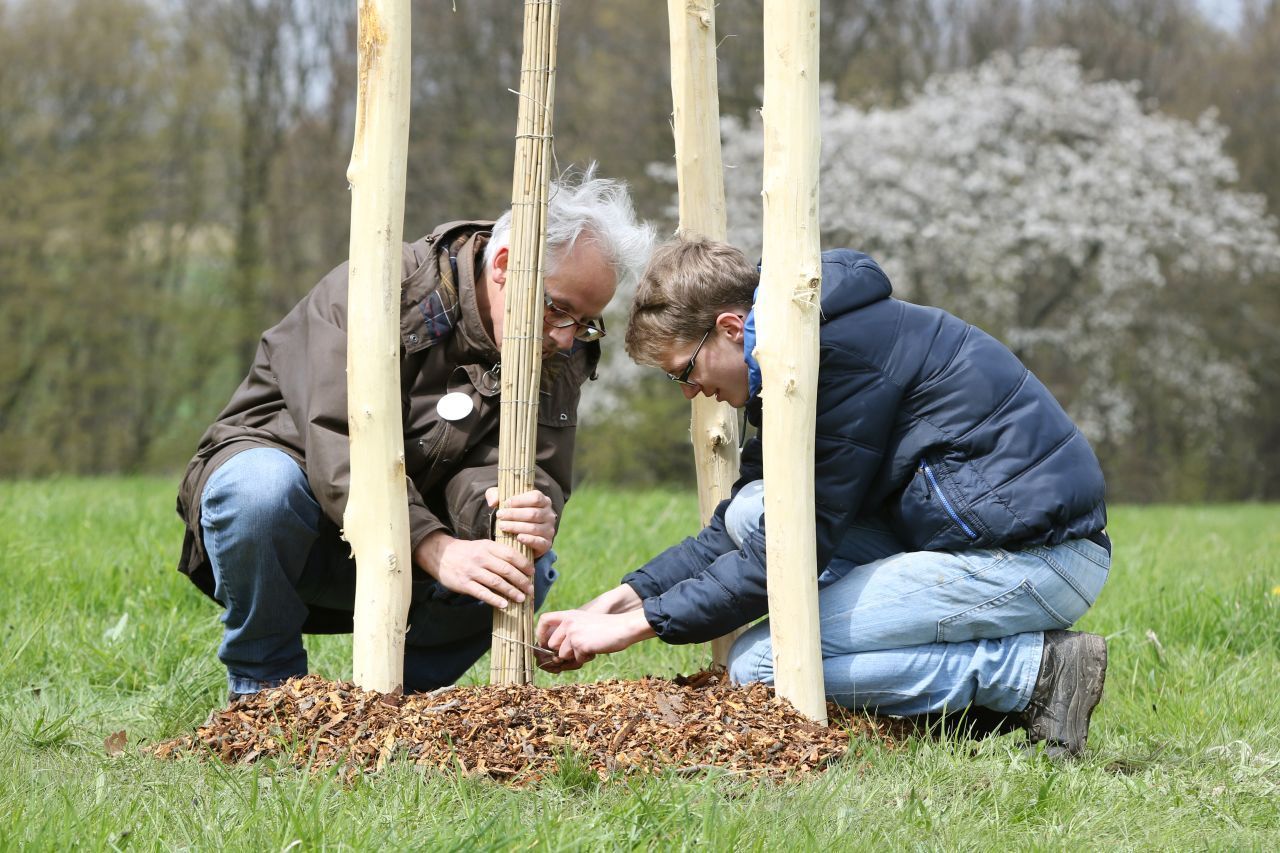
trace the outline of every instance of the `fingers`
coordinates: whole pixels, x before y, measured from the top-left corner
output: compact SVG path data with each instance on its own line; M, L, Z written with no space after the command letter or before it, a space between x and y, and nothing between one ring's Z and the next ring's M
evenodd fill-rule
M465 573L464 579L456 586L456 590L500 609L505 609L511 601L521 603L527 599L528 593L512 583L510 577L504 577L496 567L475 566ZM511 569L507 566L507 571L511 574Z
M496 508L498 505L498 491L497 487L490 487L485 491L484 495L486 502L490 508Z
M509 508L526 508L526 507L551 509L552 505L550 498L543 493L537 490L532 490L513 496L509 498L504 509Z
M508 605L509 601L478 582L473 581L464 583L458 591L470 596L496 609L505 609Z
M489 540L478 540L487 553L490 560L482 560L481 565L493 565L492 560L509 565L528 577L532 577L534 570L533 561L529 559L521 552L507 545Z
M546 643L546 647L556 652L558 657L564 661L574 661L579 667L593 656L583 650L582 644L574 641L575 630L575 611L564 614L564 618L557 626Z
M538 558L550 550L555 533L556 516L549 497L539 491L532 490L510 498L504 506L496 511L497 527L503 533L515 537L518 542L528 547Z
M522 534L546 537L553 532L552 525L525 521L518 521L500 520L498 525L500 530L509 534L517 536Z
M533 586L530 577L507 562L491 556L480 563L472 578L507 598L522 603L525 598L533 593Z
M581 664L571 656L566 656L557 651L557 645L563 645L562 641L558 644L552 640L573 611L555 611L544 614L540 617L535 630L535 639L538 644L555 652L555 656L536 655L537 666L550 673L558 673L579 668Z
M566 660L560 657L546 658L545 662L541 660L538 661L538 666L546 672L554 674L580 669L586 663L590 662L595 656L591 655L582 660Z
M544 614L540 617L535 628L535 636L537 644L550 648L549 640L550 636L555 630L563 619L567 611L553 611Z
M534 533L545 536L554 536L555 531L556 515L549 509L504 509L497 510L495 514L499 530L515 535L521 532Z
M510 601L523 602L533 595L533 562L514 548L487 540L456 542L447 550L437 577L446 588L471 596L496 608L504 609Z

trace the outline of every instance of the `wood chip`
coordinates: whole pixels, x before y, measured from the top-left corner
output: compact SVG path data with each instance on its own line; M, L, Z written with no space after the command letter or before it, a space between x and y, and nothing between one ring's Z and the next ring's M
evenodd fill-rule
M880 741L892 748L901 733L891 721L870 719L829 704L830 727L815 726L765 685L731 686L721 671L706 671L672 681L650 677L635 681L608 681L541 688L530 686L454 687L447 702L440 702L441 691L416 696L382 695L309 675L237 701L229 708L216 711L192 734L148 747L157 758L218 757L228 763L248 763L270 757L317 771L340 765L344 778L381 770L389 760L411 760L419 766L488 777L507 785L524 786L553 773L568 754L604 779L611 773L656 773L668 768L682 774L714 769L744 775L783 778L823 770L846 753L851 733Z

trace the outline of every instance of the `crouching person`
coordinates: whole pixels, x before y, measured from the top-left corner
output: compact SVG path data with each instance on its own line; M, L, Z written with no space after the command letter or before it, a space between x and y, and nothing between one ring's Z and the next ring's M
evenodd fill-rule
M531 598L539 605L555 577L553 543L559 514L570 493L575 429L581 385L594 373L605 328L599 318L618 287L629 287L647 261L653 230L636 221L624 185L588 176L579 183L554 183L548 204L541 402L538 421L535 490L512 498L494 519L498 458L500 353L511 219L453 222L404 247L399 326L404 447L413 573L404 666L404 690L413 693L453 683L490 647L492 609ZM346 305L348 272L345 264L331 272L261 339L253 366L216 422L207 430L182 482L177 505L187 527L180 567L200 589L223 605L224 632L218 651L233 699L308 671L302 633L351 632L357 569L339 533L348 494L349 447L346 384ZM536 560L491 540L494 524L529 547Z
M1044 385L1001 342L946 312L893 299L889 280L874 260L855 251L839 250L823 253L815 466L817 565L823 670L828 697L844 706L903 716L963 713L1020 725L1052 755L1079 754L1085 747L1091 713L1101 698L1107 661L1105 641L1096 635L1066 631L1096 601L1110 567L1102 470L1087 441ZM547 668L570 668L652 636L674 644L706 641L749 623L767 610L761 442L787 438L761 435L743 449L740 479L705 529L627 575L619 586L576 610L545 614L537 637L560 655ZM625 343L633 360L663 369L690 399L699 393L743 408L758 428L763 397L770 399L753 356L758 272L731 246L706 240L672 243L657 250L637 290ZM768 621L746 630L731 649L730 676L739 683L774 679Z

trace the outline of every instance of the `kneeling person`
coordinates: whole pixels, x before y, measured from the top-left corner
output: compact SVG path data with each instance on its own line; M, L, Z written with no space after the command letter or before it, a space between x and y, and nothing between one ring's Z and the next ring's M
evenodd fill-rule
M848 249L823 253L815 464L817 563L823 668L827 695L842 705L902 716L962 711L1008 716L1055 755L1084 749L1090 715L1100 698L1106 666L1106 643L1098 636L1065 631L1094 603L1111 566L1102 472L1092 448L1052 395L1003 344L946 312L893 299L889 279L871 257ZM569 668L651 636L672 643L705 642L751 622L767 611L762 451L762 434L743 449L740 478L707 527L624 577L621 585L577 610L543 615L538 638L560 655L552 668ZM765 389L753 354L758 273L737 250L723 243L688 240L659 248L637 290L626 338L627 351L636 362L662 368L690 400L699 393L743 408L758 428ZM736 682L773 681L768 621L745 631L730 651L730 675Z
M513 497L495 523L530 548L537 561L491 540L498 457L500 353L511 214L496 221L449 222L417 242L404 245L399 327L404 445L413 575L404 664L405 692L423 691L453 682L490 647L492 608L531 597L540 605L555 575L551 548L559 514L570 493L575 426L581 385L595 372L604 330L599 318L616 289L639 276L652 243L652 229L636 222L624 185L588 177L579 184L554 184L549 201L541 401L538 422L535 491ZM204 437L183 479L177 507L188 527L179 569L225 607L220 655L233 699L308 671L302 633L351 632L356 573L349 546L339 538L348 489L349 450L346 375L347 265L332 270L281 322L264 333L250 372Z

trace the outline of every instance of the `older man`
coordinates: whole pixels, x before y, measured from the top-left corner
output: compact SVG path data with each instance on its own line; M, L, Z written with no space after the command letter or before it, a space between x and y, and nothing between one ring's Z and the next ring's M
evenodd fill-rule
M554 579L552 546L557 519L569 495L579 389L594 372L605 332L601 316L617 288L635 281L651 250L652 229L636 221L625 186L588 175L578 184L553 184L549 202L541 399L535 489L514 499L494 517L498 459L500 359L510 220L449 222L403 250L400 323L403 420L412 554L416 566L406 642L405 691L421 691L454 682L488 647L492 608L532 596L539 605ZM205 435L182 480L177 509L188 527L179 569L224 607L224 637L218 650L233 699L308 671L302 634L350 632L356 569L339 531L348 493L349 456L346 383L346 307L348 272L345 263L326 276L281 322L264 332L251 370ZM491 539L494 524L532 549L536 563Z

